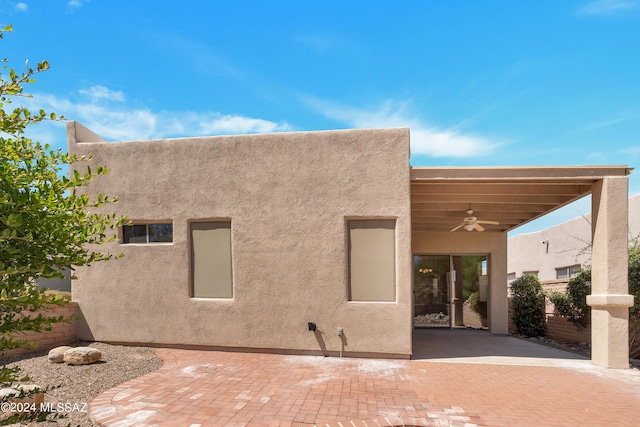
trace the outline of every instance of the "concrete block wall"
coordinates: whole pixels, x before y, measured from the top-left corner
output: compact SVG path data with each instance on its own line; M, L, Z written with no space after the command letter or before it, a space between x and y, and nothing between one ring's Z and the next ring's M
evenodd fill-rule
M545 336L550 339L571 343L591 343L591 329L590 325L584 328L578 328L571 322L567 319L556 314L554 305L549 298L545 298ZM547 295L553 292L565 292L568 284L566 280L560 281L555 281L543 282L543 292Z
M77 336L76 319L68 323L64 322L55 324L52 331L37 332L29 331L14 336L19 339L34 342L37 347L30 349L19 348L6 352L6 356L17 355L35 351L48 350L58 346L71 344L77 341ZM78 305L76 302L70 302L64 306L51 306L46 310L41 313L45 316L50 317L64 316L64 318L77 317ZM40 312L34 312L33 317L37 316Z
M545 332L545 336L550 339L563 342L572 343L585 343L589 344L591 341L591 329L590 325L585 328L579 329L568 320L560 316L556 316L551 313L545 313L546 317Z

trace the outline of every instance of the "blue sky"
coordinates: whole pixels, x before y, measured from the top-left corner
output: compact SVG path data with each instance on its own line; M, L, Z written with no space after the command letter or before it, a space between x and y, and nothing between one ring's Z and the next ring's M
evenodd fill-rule
M561 165L624 164L637 168L640 158L640 0L468 1L214 1L26 0L21 2L0 0L0 24L12 24L15 30L0 41L3 55L16 70L21 70L25 61L49 60L51 69L37 77L38 82L29 89L35 98L23 102L77 120L110 141L169 137L264 132L407 126L411 128L413 166ZM518 229L517 233L538 230L590 211L588 199ZM65 148L64 126L45 123L33 131L37 139ZM630 176L630 194L640 193L640 169Z

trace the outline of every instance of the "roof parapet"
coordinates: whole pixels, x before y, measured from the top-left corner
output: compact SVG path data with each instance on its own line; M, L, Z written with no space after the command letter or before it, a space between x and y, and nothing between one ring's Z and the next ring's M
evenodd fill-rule
M83 143L102 142L106 142L106 140L96 134L78 122L74 121L69 121L66 126L67 134L67 140L68 146L75 144Z

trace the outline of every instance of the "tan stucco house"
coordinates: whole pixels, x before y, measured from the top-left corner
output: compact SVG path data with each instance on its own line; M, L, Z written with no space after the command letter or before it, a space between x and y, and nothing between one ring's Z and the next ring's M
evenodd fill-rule
M370 129L188 138L110 143L74 121L66 128L70 153L93 156L93 164L109 166L111 173L91 183L87 191L118 195L118 204L108 207L132 220L104 250L124 254L123 259L79 269L72 291L81 311L80 338L103 341L332 355L336 354L410 358L414 323L414 283L417 274L425 274L429 298L442 298L449 303L449 324L458 325L460 290L463 284L461 257L476 256L480 300L485 303L488 329L495 334L507 334L507 231L592 192L594 209L593 232L593 362L608 367L628 367L627 320L632 298L628 293L625 258L627 231L627 176L630 170L625 166L482 168L411 167L409 163L409 129ZM446 274L437 277L428 262L448 262Z
M591 254L588 247L591 241L591 230L592 220L590 212L544 230L512 236L508 241L508 277L510 281L525 274L534 274L542 281L566 280L574 276L583 268L589 265L591 261ZM630 240L640 236L640 194L636 194L628 199L628 234Z

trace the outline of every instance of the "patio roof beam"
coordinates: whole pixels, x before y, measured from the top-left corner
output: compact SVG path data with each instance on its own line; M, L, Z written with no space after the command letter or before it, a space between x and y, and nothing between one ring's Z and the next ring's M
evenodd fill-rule
M471 194L464 195L466 201L470 203L484 203L488 204L497 203L537 204L556 205L561 203L565 203L574 196L537 195L494 195L489 197L485 195ZM411 203L416 204L447 203L453 203L460 202L461 195L444 195L440 194L430 195L420 195L411 196Z
M477 205L473 203L443 203L423 204L419 203L415 204L412 201L412 206L413 210L428 211L449 211L458 212L464 215L466 210L471 209L475 212L485 211L486 212L545 212L549 210L549 205L545 204L521 204L503 203L485 204Z
M454 179L492 180L501 179L510 180L519 179L528 180L545 179L555 181L562 179L582 179L594 182L605 177L620 176L627 176L634 170L625 165L600 165L596 166L528 166L506 167L495 166L489 167L412 167L411 174L411 179L426 179L431 180L440 178L449 180Z
M460 212L446 211L436 211L416 210L412 210L411 214L413 219L422 218L451 218L459 220L461 214ZM524 212L492 212L491 215L506 220L520 221L530 219L532 214ZM474 216L480 217L489 214L487 211L474 211Z
M586 194L590 193L592 184L576 185L565 185L559 184L554 186L531 184L512 185L500 183L462 183L458 182L452 183L433 183L429 182L421 183L412 182L411 187L412 195L455 195L459 196L463 194L478 195L539 195L574 196L577 194Z

